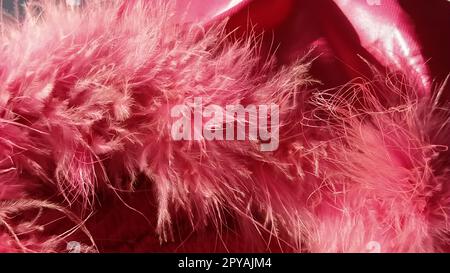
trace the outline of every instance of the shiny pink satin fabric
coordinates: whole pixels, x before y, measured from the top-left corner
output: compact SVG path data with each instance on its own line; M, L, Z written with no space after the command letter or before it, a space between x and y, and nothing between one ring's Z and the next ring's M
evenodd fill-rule
M419 8L424 4L419 1L375 0L220 0L211 1L195 0L178 0L177 7L185 21L212 22L218 21L226 17L230 17L230 29L245 29L251 23L258 30L265 31L271 47L278 47L277 54L281 62L289 62L302 56L312 47L316 48L320 57L313 71L325 84L330 86L343 83L356 77L367 76L370 72L367 61L381 70L403 72L416 82L419 95L430 94L432 79L442 75L448 66L449 60L432 60L440 67L440 71L430 71L429 59L440 59L439 54L429 51L427 55L422 44L427 42L419 39L417 21L409 11ZM438 1L428 1L428 5L441 5L431 10L441 10L442 25L450 18L450 2ZM431 46L433 49L448 46L448 38L444 38L444 44ZM424 38L429 40L434 38Z

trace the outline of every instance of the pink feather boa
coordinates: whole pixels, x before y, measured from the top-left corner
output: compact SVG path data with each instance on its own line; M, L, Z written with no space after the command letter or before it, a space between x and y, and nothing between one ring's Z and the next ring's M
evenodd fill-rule
M374 246L383 252L437 252L449 250L450 189L449 184L449 110L437 104L437 97L418 97L414 84L401 75L377 75L372 80L358 79L340 88L324 91L308 74L311 59L307 55L299 61L280 67L274 58L261 58L258 38L232 39L222 24L206 28L194 23L182 24L170 5L159 2L148 4L138 0L131 4L88 4L78 11L50 3L28 7L28 15L20 25L4 24L1 40L0 63L0 252L62 252L70 241L78 241L82 252L149 251L250 252L369 252ZM170 108L201 96L205 104L278 104L280 108L280 147L276 152L264 153L251 141L173 141L170 137Z

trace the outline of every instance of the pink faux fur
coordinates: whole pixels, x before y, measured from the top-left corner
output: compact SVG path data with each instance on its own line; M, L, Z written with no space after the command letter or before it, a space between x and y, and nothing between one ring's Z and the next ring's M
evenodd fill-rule
M449 111L437 104L439 89L433 97L418 97L412 84L400 76L378 76L371 80L360 79L334 90L321 91L312 87L315 81L308 76L309 62L304 60L279 68L274 58L261 58L256 37L235 41L225 30L224 23L206 28L194 23L180 24L180 14L173 12L171 3L137 1L91 1L81 9L71 9L51 1L37 5L29 5L26 18L19 24L3 24L0 46L0 251L51 252L65 251L68 241L80 241L82 251L112 252L117 251L197 251L368 252L376 242L382 252L437 252L450 250L449 234L450 194L448 179ZM170 136L170 110L173 105L188 104L195 97L202 97L204 104L278 104L280 108L280 147L275 153L260 152L256 141L173 141Z

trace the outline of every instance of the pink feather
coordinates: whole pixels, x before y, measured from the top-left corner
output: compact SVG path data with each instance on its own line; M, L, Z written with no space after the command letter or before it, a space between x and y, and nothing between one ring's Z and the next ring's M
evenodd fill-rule
M48 1L44 4L27 6L27 17L18 25L4 25L1 39L0 66L0 251L66 251L67 242L80 241L82 251L148 251L365 252L370 251L371 242L378 242L382 252L436 252L449 250L448 222L450 195L448 183L448 110L437 105L434 98L416 96L413 84L393 76L379 76L370 81L359 80L338 89L322 91L312 87L315 81L308 76L309 56L289 65L279 68L275 58L260 58L258 38L232 40L223 23L207 28L196 23L181 24L171 4L135 0L119 4L113 2L89 3L79 10ZM188 105L196 97L202 97L204 105L255 104L276 104L280 106L280 147L276 152L262 153L255 141L173 141L170 136L170 109L177 104Z

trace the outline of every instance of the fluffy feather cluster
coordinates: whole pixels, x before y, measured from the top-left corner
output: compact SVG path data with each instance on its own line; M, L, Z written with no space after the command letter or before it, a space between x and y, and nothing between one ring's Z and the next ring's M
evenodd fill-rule
M181 24L170 3L137 1L94 1L77 10L47 1L43 4L27 6L27 17L19 24L3 24L0 44L0 251L66 251L67 243L74 240L80 243L81 251L262 251L305 252L369 252L374 244L383 252L435 252L449 250L450 190L448 180L449 111L436 103L439 92L432 97L419 97L407 80L397 76L378 76L371 80L360 79L334 90L318 91L308 73L309 63L303 60L283 67L277 66L275 58L261 58L255 37L236 41L229 36L222 24L206 28L195 24ZM194 107L190 103L194 97L202 97L204 104L276 104L280 106L280 148L274 152L260 152L256 141L173 141L170 136L170 108L182 104Z

